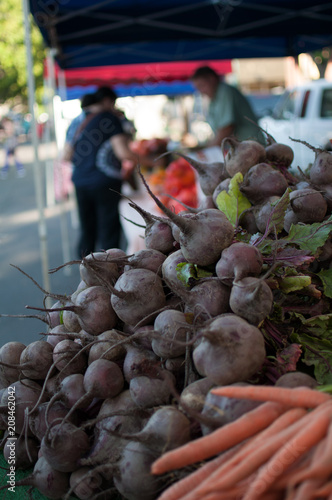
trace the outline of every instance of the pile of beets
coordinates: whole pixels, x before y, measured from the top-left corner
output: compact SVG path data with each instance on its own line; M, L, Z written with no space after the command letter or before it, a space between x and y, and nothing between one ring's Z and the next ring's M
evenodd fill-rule
M162 454L235 419L252 408L254 403L214 396L208 391L215 386L234 384L307 385L314 388L320 383L311 367L302 362L300 345L291 340L287 328L287 315L296 310L304 318L328 313L331 300L316 275L321 270L328 274L331 258L332 156L328 151L317 150L315 161L308 172L290 170L293 158L292 148L275 142L269 135L266 146L250 140L240 142L230 137L223 141L224 163L200 164L184 155L195 170L203 196L199 209L186 208L178 214L167 208L153 195L143 176L141 181L164 214L160 216L149 214L130 199L129 204L142 215L145 225L145 248L131 255L114 248L88 255L81 262L65 264L79 265L81 281L70 296L52 296L55 304L41 314L47 326L46 337L27 345L10 341L0 349L1 413L2 449L10 468L15 441L15 470L34 470L25 478L16 482L15 487L28 484L49 498L155 500L168 485L184 475L186 471L155 477L150 472L151 463ZM310 226L325 234L316 251L305 251L296 244L292 231ZM282 320L276 329L274 319L282 314ZM293 284L292 290L285 290L285 283ZM281 353L289 353L287 363Z

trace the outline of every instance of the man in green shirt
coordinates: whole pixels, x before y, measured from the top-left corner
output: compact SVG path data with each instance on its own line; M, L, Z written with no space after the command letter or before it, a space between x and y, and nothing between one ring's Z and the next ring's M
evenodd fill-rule
M219 146L225 137L235 136L239 140L255 139L264 144L264 140L263 135L257 125L257 119L249 103L243 94L236 88L220 80L219 76L213 69L208 66L202 66L196 70L192 77L192 81L196 89L210 99L207 120L214 132L214 136L207 146Z

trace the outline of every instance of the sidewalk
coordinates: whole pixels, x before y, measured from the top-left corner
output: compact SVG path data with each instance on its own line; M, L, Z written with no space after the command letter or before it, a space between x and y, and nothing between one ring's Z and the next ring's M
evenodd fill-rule
M26 309L26 305L37 307L43 307L43 292L26 276L12 266L17 266L34 279L43 288L43 279L41 249L39 230L39 213L37 207L33 162L34 152L31 145L19 145L18 150L18 157L25 167L26 175L21 178L17 178L15 166L11 166L6 180L0 180L0 314L38 314L38 311ZM44 209L47 236L46 240L48 264L48 269L54 269L65 263L63 247L64 239L68 241L70 260L76 258L75 251L78 234L75 206L72 200L63 208L57 203ZM48 325L37 319L25 318L21 319L15 318L0 317L0 346L9 341L18 341L28 344L41 338L41 334L46 333ZM49 275L51 293L70 295L76 288L80 280L78 265L74 265ZM39 155L45 176L46 162L51 162L56 154L56 148L54 143L39 145ZM3 165L4 154L0 149L0 165ZM67 229L69 238L63 238ZM43 178L43 186L47 184ZM46 187L45 189L45 204L46 202Z

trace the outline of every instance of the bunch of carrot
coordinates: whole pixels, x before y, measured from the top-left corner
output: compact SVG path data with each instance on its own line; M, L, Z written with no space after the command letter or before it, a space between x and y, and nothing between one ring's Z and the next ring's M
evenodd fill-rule
M328 394L310 388L286 388L274 386L234 386L218 387L211 392L221 396L252 399L263 403L233 422L219 428L213 432L190 442L185 445L165 453L152 464L151 472L157 475L198 463L198 468L170 486L162 493L158 500L296 500L325 499L332 500L332 397Z

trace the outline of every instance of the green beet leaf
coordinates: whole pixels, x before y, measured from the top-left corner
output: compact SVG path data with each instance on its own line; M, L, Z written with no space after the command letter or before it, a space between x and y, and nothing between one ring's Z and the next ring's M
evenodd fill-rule
M287 294L295 291L300 290L310 285L311 283L311 278L308 276L303 276L297 275L299 276L287 276L283 278L280 282L280 288L283 292Z
M201 268L195 264L183 262L178 264L176 268L177 272L177 277L185 286L189 288L194 285L197 280L204 278L213 276L213 273Z
M251 207L251 204L247 198L240 192L239 186L243 181L243 175L239 172L233 176L230 182L228 192L225 190L219 193L216 200L217 206L219 210L223 212L231 223L236 227L238 222L239 217L243 211Z
M315 254L319 248L323 246L331 233L332 229L332 216L328 220L322 223L304 224L296 224L291 226L288 236L283 239L290 243L294 244L298 246L303 250L308 250L311 254Z
M331 298L332 298L332 268L325 270L323 270L317 273L317 275L321 280L323 284L324 292L325 296Z
M302 360L306 365L314 367L314 376L320 385L328 384L332 384L332 342L331 338L332 322L332 314L327 314L313 317L306 319L301 314L294 314L302 323L303 327L299 329L291 334L291 340L297 343L301 346L303 353Z

